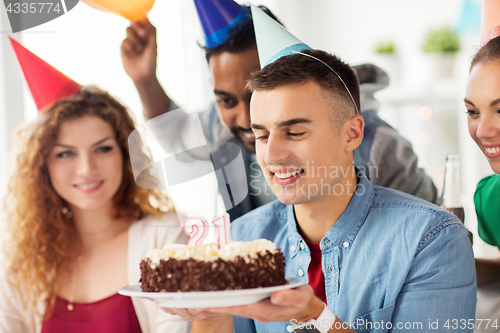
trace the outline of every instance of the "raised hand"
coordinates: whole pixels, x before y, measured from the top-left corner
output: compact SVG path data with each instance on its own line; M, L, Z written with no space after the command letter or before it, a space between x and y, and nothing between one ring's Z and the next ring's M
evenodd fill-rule
M150 119L162 114L167 111L170 105L170 99L162 87L156 75L157 63L157 55L156 28L146 19L140 21L132 22L127 29L127 36L122 43L121 48L121 53L123 65L126 72L133 81L141 99L144 115L146 119Z
M156 28L146 19L140 21L132 22L126 31L127 36L123 41L121 47L121 53L124 69L136 85L149 80L156 80L157 57Z

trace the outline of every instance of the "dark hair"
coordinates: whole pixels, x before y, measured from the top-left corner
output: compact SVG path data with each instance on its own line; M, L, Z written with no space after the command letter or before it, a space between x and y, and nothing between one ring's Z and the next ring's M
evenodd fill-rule
M282 57L258 71L252 72L246 84L251 91L266 90L271 90L280 87L290 85L300 85L312 81L317 83L335 99L335 113L330 113L332 123L336 128L340 128L344 122L357 112L350 95L346 88L339 78L331 69L333 69L342 79L349 90L356 104L357 109L360 110L360 101L359 82L356 73L353 68L336 56L324 51L320 50L305 49L300 52L313 56L321 61L302 54L294 54ZM331 68L330 70L324 63L328 64Z
M500 36L498 36L490 40L487 44L480 48L478 52L474 56L471 64L470 71L478 63L482 62L486 62L494 60L500 59Z
M226 40L223 44L213 48L204 48L206 53L206 60L208 61L213 54L220 54L224 52L237 53L247 50L256 46L256 40L253 22L250 12L248 13L247 19L241 22L231 29L227 35ZM265 6L262 5L258 7L261 9L275 21L282 25L282 24L274 14ZM250 11L250 6L243 6L246 8Z

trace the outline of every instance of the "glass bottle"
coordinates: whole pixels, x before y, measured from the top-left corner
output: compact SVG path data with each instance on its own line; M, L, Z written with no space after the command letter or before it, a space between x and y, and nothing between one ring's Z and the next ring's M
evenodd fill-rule
M449 211L457 216L464 223L465 216L464 209L461 203L460 196L461 196L460 187L460 179L459 166L460 168L459 155L457 154L448 154L446 158L445 171L443 191L442 198L442 204L443 208Z

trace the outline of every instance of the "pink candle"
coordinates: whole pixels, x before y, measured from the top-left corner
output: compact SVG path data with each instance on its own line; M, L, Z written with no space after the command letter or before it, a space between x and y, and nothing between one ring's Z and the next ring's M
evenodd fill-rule
M231 239L230 230L230 218L228 213L224 213L223 215L218 217L212 221L212 224L216 226L217 230L218 238L218 244L219 248L229 243Z
M208 233L208 223L205 219L198 217L192 217L185 220L183 225L183 229L186 234L191 236L186 245L189 246L194 246L201 245L203 241L206 237Z

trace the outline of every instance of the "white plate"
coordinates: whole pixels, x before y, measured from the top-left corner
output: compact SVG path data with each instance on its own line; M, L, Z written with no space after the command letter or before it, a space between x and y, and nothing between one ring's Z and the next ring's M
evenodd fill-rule
M140 284L130 286L120 289L118 293L125 296L145 298L155 301L161 306L172 308L197 308L224 307L251 304L267 298L275 291L290 289L306 284L304 281L297 278L287 278L289 284L285 285L269 287L249 289L217 291L193 292L142 292Z

